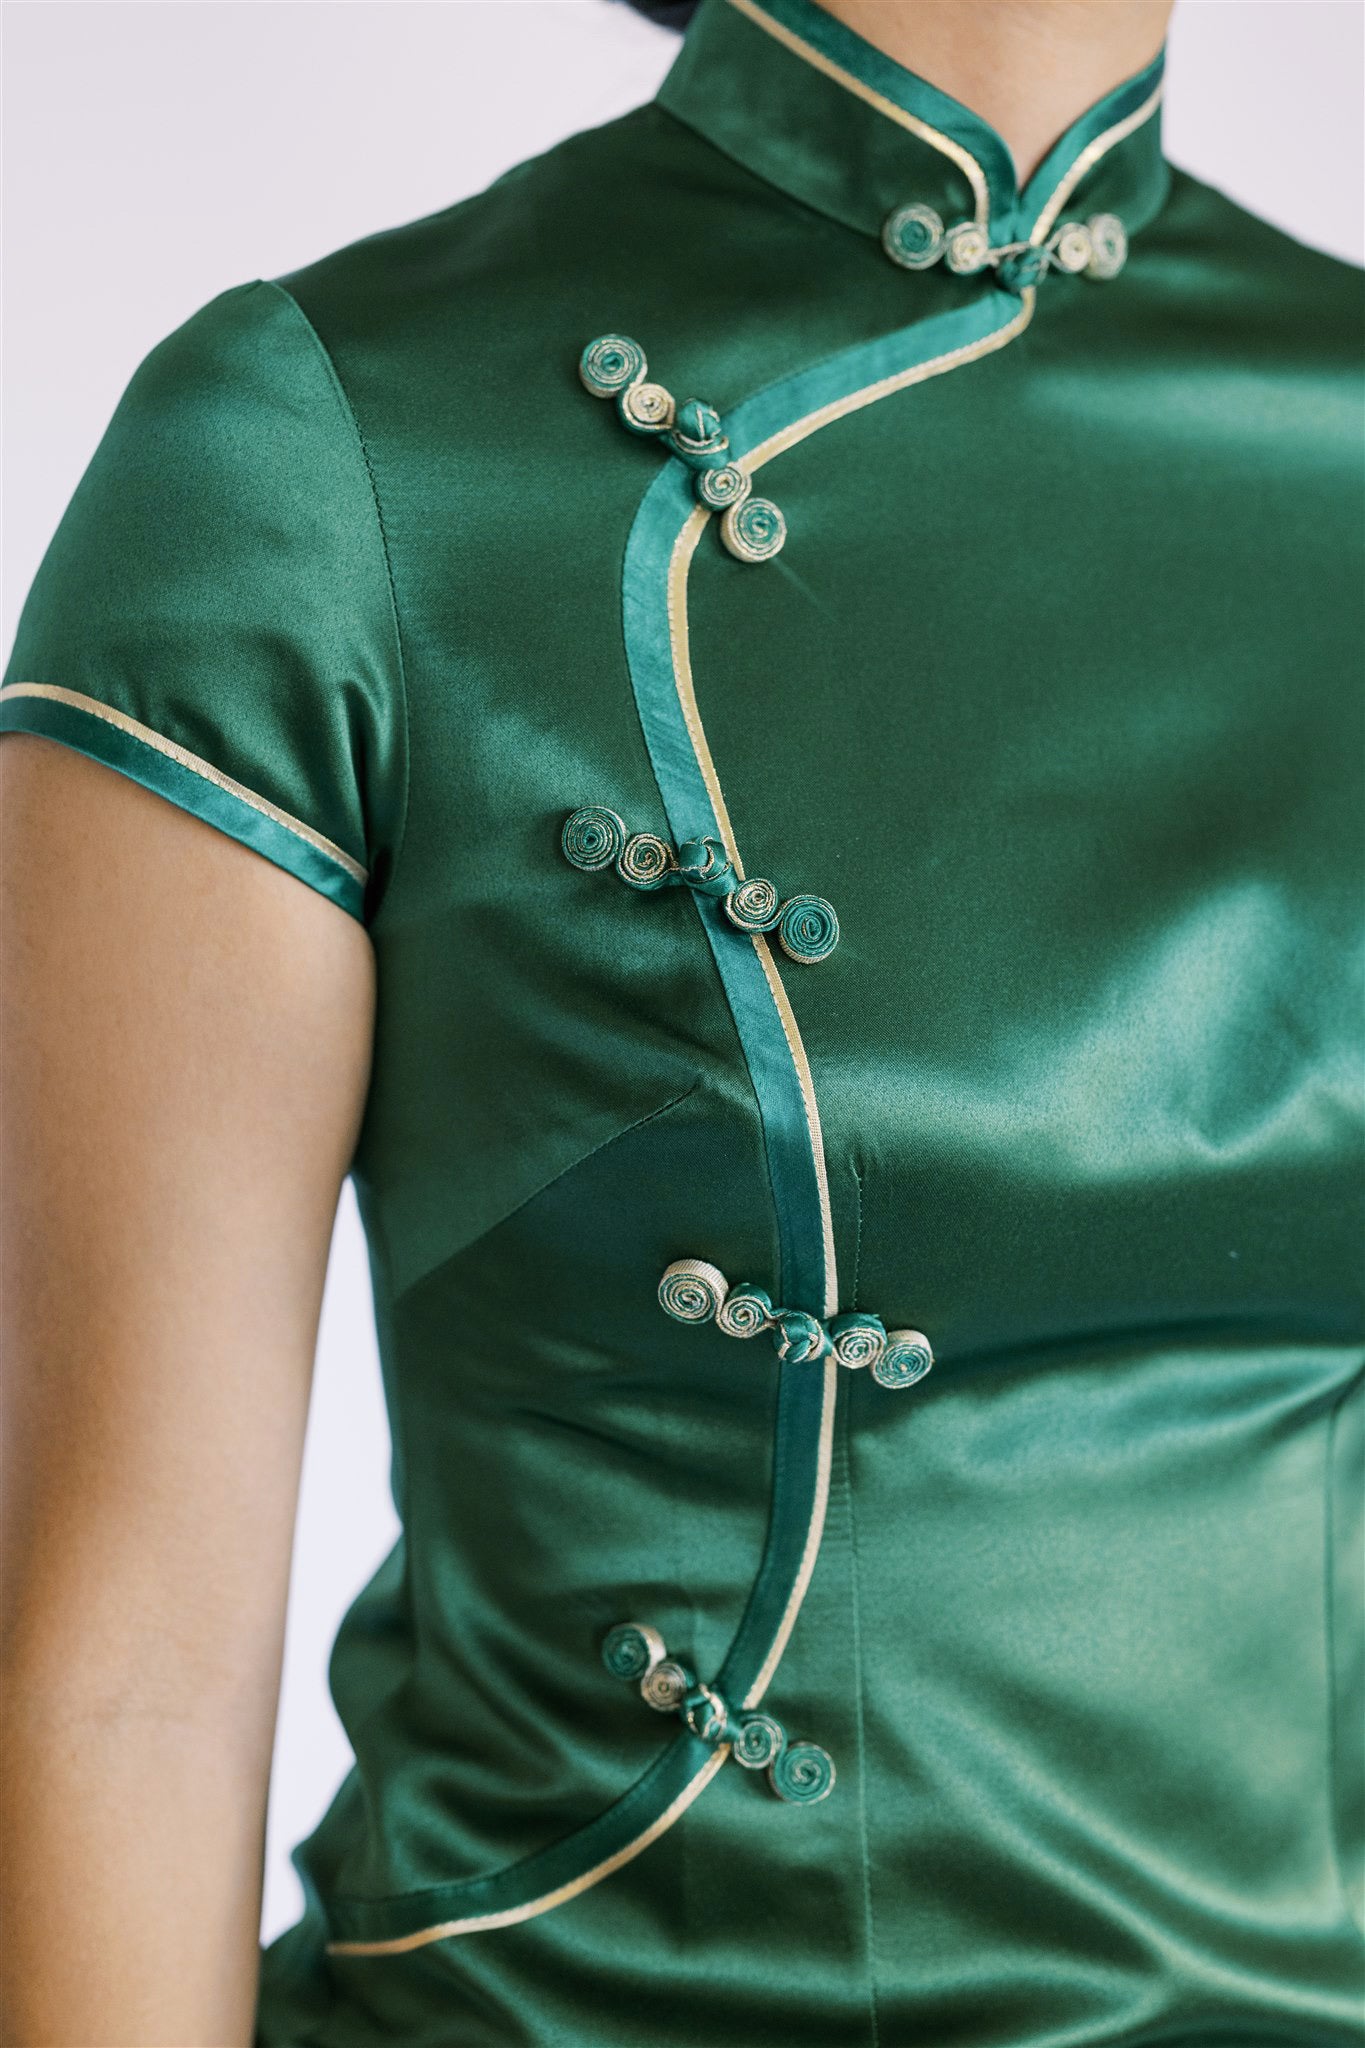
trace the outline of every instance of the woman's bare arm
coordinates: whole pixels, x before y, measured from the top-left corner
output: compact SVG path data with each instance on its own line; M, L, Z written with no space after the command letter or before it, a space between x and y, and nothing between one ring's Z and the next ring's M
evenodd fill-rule
M260 856L105 767L43 737L11 732L0 745L0 924L4 990L0 1187L6 1462L3 1495L5 1730L0 1836L6 1845L0 1997L5 2043L236 2048L252 2035L264 1813L301 1445L330 1230L364 1105L373 1025L373 949L359 923Z

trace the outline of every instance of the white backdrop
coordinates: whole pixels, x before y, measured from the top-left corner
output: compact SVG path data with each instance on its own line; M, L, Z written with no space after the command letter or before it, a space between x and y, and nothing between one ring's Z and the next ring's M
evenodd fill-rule
M361 235L443 207L571 131L609 119L653 94L676 42L611 0L10 0L4 11L4 645L42 551L132 369L156 341L223 287L283 272ZM1363 0L1178 0L1170 38L1166 135L1171 158L1309 242L1361 262L1365 184L1360 86L1365 60ZM391 1543L394 1529L364 1243L349 1183L336 1220L303 1482L270 1819L263 1927L271 1935L295 1916L299 1897L287 1851L319 1815L350 1758L326 1693L326 1658L340 1613Z

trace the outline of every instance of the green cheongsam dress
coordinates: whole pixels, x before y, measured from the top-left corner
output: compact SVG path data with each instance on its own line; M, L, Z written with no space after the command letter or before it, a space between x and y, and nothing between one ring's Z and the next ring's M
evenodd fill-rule
M0 694L4 724L79 748L247 844L366 925L379 963L374 1075L352 1169L368 1239L403 1536L340 1627L331 1680L356 1764L298 1858L305 1913L264 1955L259 2048L1360 2048L1362 2004L1362 897L1361 278L1168 164L1161 145L1162 54L1078 118L1022 189L995 130L805 0L703 0L656 100L524 163L453 208L213 298L140 365L45 557Z

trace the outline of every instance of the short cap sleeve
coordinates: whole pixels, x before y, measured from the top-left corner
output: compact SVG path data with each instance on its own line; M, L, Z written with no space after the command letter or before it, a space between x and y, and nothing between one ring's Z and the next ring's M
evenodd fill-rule
M221 293L153 349L135 372L50 544L24 607L0 696L0 728L42 732L105 762L254 848L366 922L389 876L401 831L408 769L401 655L383 532L361 435L320 339L285 289L261 279Z

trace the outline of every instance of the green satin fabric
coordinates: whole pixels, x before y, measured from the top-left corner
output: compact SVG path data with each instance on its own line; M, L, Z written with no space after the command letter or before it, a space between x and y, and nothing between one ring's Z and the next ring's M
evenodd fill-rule
M1117 279L1044 276L1033 308L986 276L898 270L876 239L883 207L921 197L955 221L973 197L942 154L722 0L705 0L659 103L561 145L464 204L207 307L144 371L41 576L7 674L81 689L176 737L364 861L380 988L374 1076L353 1170L368 1235L404 1538L341 1627L331 1679L358 1765L300 1859L308 1912L264 1958L259 2047L890 2048L1338 2048L1361 2037L1361 926L1360 278L1164 163L1155 114L1081 177L1064 217L1115 210L1133 235ZM755 479L789 523L782 554L748 567L700 533L684 605L697 710L746 871L833 901L842 937L817 967L775 958L813 1078L828 1177L833 1263L790 1049L751 943L686 887L644 894L562 858L564 816L593 802L675 840L716 815L669 660L667 567L692 502L687 475L580 386L578 350L602 332L636 336L657 379L720 407L741 454L828 404L1010 328L1014 337L795 438ZM819 1293L931 1335L934 1371L904 1394L839 1373L827 1511L810 1585L763 1705L836 1759L833 1795L798 1808L730 1761L641 1854L546 1912L389 1954L326 1953L327 1941L397 1941L465 1913L511 1914L662 1815L707 1752L601 1668L599 1643L617 1621L649 1621L703 1676L751 1671L810 1524L819 1372L662 1312L654 1290L678 1257L699 1257L819 1314ZM1161 67L1092 108L1022 196L990 131L799 0L781 0L779 24L988 163L993 240L1010 239L1063 167L1147 94ZM214 459L199 470L162 428L173 402ZM131 445L144 465L128 505L111 489Z

